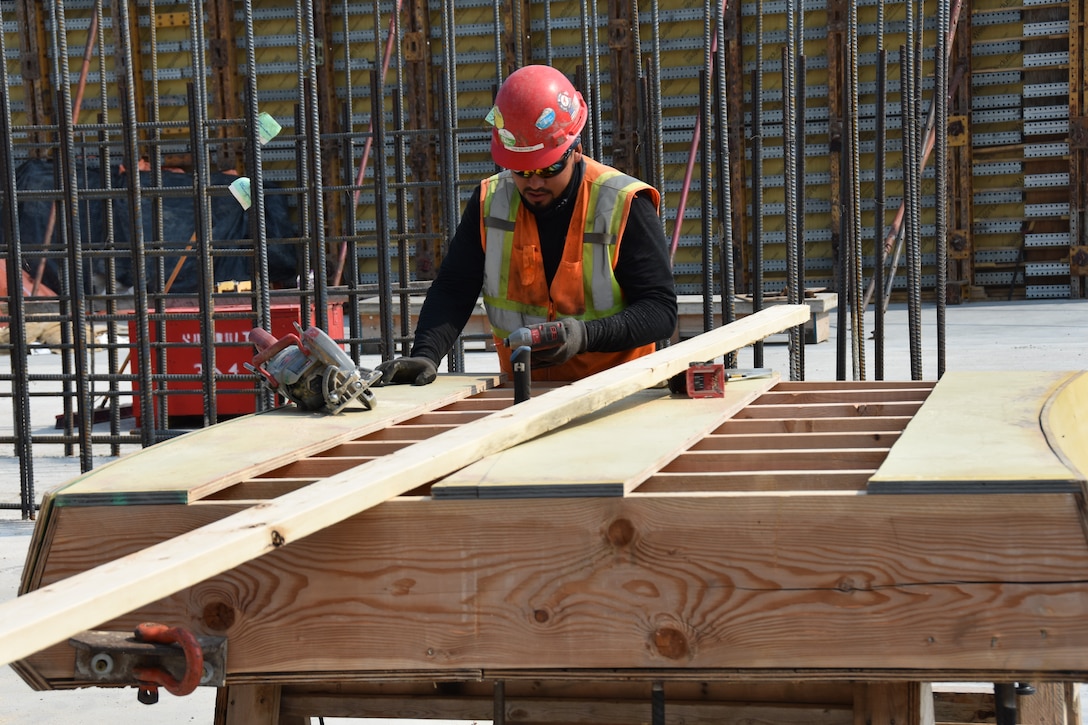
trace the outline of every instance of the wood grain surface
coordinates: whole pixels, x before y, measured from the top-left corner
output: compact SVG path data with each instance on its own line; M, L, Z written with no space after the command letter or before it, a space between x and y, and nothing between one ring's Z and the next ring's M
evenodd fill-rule
M870 493L999 491L1024 493L1078 491L1085 475L1055 453L1043 430L1042 412L1047 403L1078 373L1062 372L1011 373L992 371L947 371L869 483ZM1083 445L1088 429L1065 414L1063 428ZM1071 393L1080 387L1067 389Z
M148 617L186 624L199 633L226 635L230 641L228 671L239 678L286 672L302 678L365 670L437 672L470 668L739 668L744 670L826 668L884 671L962 671L1088 674L1083 653L1088 644L1088 584L1084 581L1088 552L1072 494L1035 495L1029 517L1019 495L943 496L939 507L928 496L808 495L794 492L777 495L635 495L626 498L519 501L396 499L109 623L109 629L124 629ZM42 586L234 512L231 504L200 504L188 507L66 508ZM47 678L71 678L71 651L63 645L32 657L32 666ZM131 534L87 548L88 535L123 524Z

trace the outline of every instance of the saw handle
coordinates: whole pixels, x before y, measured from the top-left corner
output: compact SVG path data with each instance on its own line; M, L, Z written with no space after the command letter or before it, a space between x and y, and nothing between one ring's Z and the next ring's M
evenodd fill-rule
M291 332L278 340L262 328L253 328L248 335L249 339L259 351L247 367L264 378L272 389L279 389L279 381L262 366L284 349L296 345L307 358L310 353L303 345L298 336Z

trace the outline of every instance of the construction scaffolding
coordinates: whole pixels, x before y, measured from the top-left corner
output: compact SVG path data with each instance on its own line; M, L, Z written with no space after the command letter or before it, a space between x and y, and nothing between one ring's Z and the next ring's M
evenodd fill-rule
M1085 47L1083 2L983 2L746 0L738 3L433 0L343 1L2 0L0 4L0 132L9 151L1 157L4 350L13 362L2 393L14 399L15 435L2 440L21 460L23 516L34 517L33 450L38 444L60 444L88 470L96 447L113 455L273 403L239 364L251 355L244 331L316 324L358 356L367 350L388 358L406 349L412 332L411 303L434 277L449 235L474 184L494 172L485 117L501 79L525 63L550 63L575 79L592 111L583 139L587 153L661 188L678 292L702 298L705 327L735 319L734 295L745 295L757 311L768 294L796 304L812 289L839 293L841 378L881 377L881 360L866 361L862 312L873 299L906 298L916 323L922 298L954 303L973 298L1084 297L1088 252L1085 224ZM65 402L55 434L31 430L27 402L36 383L48 383ZM24 363L34 346L61 353L64 370L57 380L35 381ZM803 346L792 332L793 377L804 378ZM379 335L361 321L369 300L379 304ZM137 417L139 437L122 432L125 416ZM448 369L464 369L457 350Z

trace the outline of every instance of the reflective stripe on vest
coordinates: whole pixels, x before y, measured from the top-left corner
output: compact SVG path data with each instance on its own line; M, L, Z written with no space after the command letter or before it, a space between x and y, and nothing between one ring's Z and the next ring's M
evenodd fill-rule
M647 184L586 157L584 177L578 195L585 195L585 220L572 219L572 224L581 224L583 228L582 263L586 310L579 317L584 320L613 316L626 306L613 273L616 256L616 244L625 225L631 199L638 191L649 190L656 205L660 196ZM501 338L519 327L549 320L549 308L542 304L529 304L509 299L508 291L516 229L516 220L521 199L510 172L502 172L483 181L481 187L482 240L485 246L484 300L494 334Z

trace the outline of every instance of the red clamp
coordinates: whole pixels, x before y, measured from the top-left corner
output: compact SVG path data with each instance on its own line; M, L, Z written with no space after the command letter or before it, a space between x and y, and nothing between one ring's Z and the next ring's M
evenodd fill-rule
M160 685L175 696L184 696L192 693L200 683L204 667L203 651L196 637L190 632L184 629L155 623L144 623L137 626L134 633L137 641L148 643L180 645L185 655L186 665L185 673L180 680L161 668L134 668L133 672L140 682L139 700L148 704L156 702L158 698L157 690Z
M686 394L691 398L716 398L724 397L725 378L724 371L724 365L716 363L691 363L686 371Z

